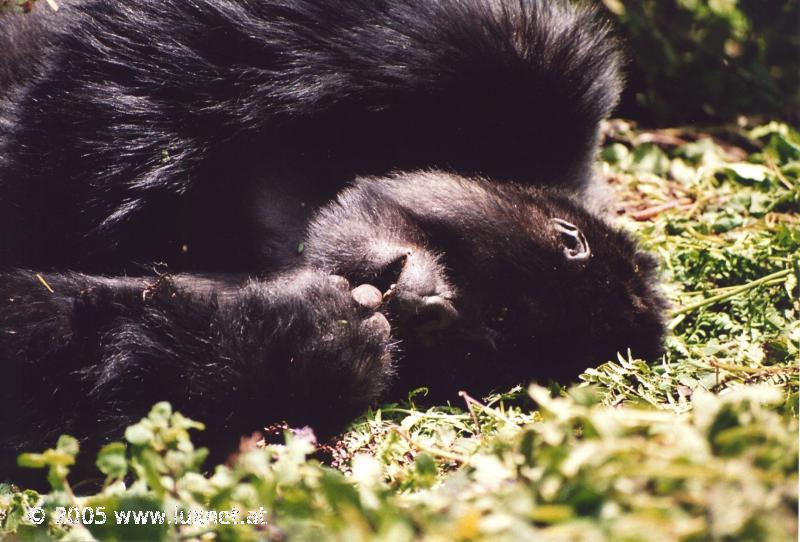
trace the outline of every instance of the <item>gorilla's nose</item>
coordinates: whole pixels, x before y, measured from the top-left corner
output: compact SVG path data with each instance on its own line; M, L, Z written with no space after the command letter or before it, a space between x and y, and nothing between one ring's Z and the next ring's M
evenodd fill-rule
M447 329L458 319L459 315L454 303L457 291L450 282L438 255L422 247L399 247L395 250L396 256L372 279L377 285L385 287L383 297L400 327L399 331L418 335Z

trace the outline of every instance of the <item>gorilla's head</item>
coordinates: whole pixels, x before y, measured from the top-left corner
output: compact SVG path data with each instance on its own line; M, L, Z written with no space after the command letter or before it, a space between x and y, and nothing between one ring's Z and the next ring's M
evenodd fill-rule
M401 349L398 389L425 386L438 396L462 389L477 393L520 382L551 379L572 380L584 369L615 358L618 351L651 360L661 352L665 303L656 287L654 258L638 250L632 239L565 196L527 186L495 183L438 172L420 172L379 179L361 179L318 215L310 227L306 257L312 265L357 282L371 283L386 293L381 311L387 314Z

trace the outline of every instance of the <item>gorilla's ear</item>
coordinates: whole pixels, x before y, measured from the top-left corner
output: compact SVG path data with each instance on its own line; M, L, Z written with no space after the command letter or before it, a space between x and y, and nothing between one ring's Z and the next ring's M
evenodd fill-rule
M558 218L552 218L553 228L559 233L564 246L563 251L565 256L568 260L579 261L585 261L589 259L591 255L591 251L588 243L584 235L578 227L571 223Z

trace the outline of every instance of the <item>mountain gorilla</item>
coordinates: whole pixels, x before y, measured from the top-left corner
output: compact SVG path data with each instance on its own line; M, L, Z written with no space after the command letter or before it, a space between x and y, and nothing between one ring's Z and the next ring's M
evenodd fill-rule
M423 384L442 399L460 388L476 393L534 378L566 380L628 348L641 357L657 356L661 344L663 303L654 287L653 259L639 252L631 239L589 211L599 123L615 105L620 88L617 45L591 8L557 0L146 0L61 0L58 13L42 7L29 16L6 17L0 26L0 350L4 387L0 423L0 475L8 476L16 453L51 446L59 433L73 434L91 449L114 437L161 399L208 425L202 441L218 452L232 449L240 435L281 419L331 434L370 404Z

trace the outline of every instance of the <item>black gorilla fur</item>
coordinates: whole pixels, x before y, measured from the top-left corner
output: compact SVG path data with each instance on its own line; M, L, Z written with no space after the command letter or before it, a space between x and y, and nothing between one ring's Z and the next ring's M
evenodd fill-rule
M653 287L653 263L625 236L575 202L588 205L599 123L616 104L620 86L616 45L592 9L552 0L199 0L190 2L71 0L58 12L3 19L0 25L0 243L0 357L6 382L0 418L0 475L6 475L17 451L51 446L58 433L76 434L90 449L113 437L160 399L209 425L203 439L218 451L232 448L238 436L280 419L333 432L374 401L424 384L442 396L462 387L477 393L530 378L568 378L621 350L654 357L661 347L663 303ZM147 273L150 262L164 262L169 274Z

